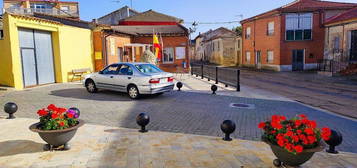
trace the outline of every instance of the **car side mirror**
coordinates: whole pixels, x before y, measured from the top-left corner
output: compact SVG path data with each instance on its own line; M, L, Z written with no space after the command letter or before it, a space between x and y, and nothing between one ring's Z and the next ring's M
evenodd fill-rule
M97 73L102 74L103 74L103 71L100 71Z

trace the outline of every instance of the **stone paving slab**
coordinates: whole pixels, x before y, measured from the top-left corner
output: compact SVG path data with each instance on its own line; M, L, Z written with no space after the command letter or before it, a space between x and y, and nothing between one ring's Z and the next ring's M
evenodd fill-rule
M71 142L72 148L70 151L51 151L45 152L41 149L44 144L37 133L31 132L28 128L31 124L37 122L37 120L31 119L18 118L14 120L0 119L0 168L21 168L25 167L36 168L115 168L206 168L246 168L255 167L264 168L273 167L272 160L275 158L268 145L261 142L242 140L234 140L231 142L222 141L220 137L201 136L188 134L172 133L151 131L145 134L141 134L137 130L114 127L102 126L86 124L78 130L77 134ZM308 162L301 167L306 168L324 167L335 168L348 168L357 167L357 154L345 153L341 153L337 155L333 155L323 152L319 152Z
M261 132L257 127L259 122L266 120L275 114L284 115L292 117L298 114L307 114L309 118L317 121L319 127L329 127L341 131L344 141L337 149L343 151L357 153L357 145L355 141L357 138L357 121L327 113L318 109L312 108L293 101L285 101L268 93L263 93L253 89L251 93L244 91L240 92L229 90L223 90L225 87L218 91L217 95L212 95L209 90L210 86L206 81L187 75L176 79L184 81L186 88L181 92L175 91L159 96L152 96L137 100L131 100L126 94L103 90L95 94L88 93L84 87L78 83L74 84L56 84L27 89L20 91L9 92L4 95L0 95L0 105L10 101L17 102L19 109L15 116L26 118L37 118L37 110L53 103L62 107L78 107L81 111L81 118L93 124L129 128L136 128L135 118L139 113L144 112L148 113L151 118L151 124L148 126L151 130L213 136L223 136L219 126L223 120L229 119L236 122L237 128L232 137L248 140L260 140ZM253 109L243 109L230 107L230 103L241 103L254 105ZM6 114L1 111L0 115ZM261 95L261 99L256 97Z

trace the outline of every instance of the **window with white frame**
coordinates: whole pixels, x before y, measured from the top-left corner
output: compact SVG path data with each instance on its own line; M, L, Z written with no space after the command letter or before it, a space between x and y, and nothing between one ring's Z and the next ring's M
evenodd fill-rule
M251 28L249 27L247 27L246 30L245 38L248 39L250 39L251 33Z
M286 40L290 41L305 40L311 40L312 38L312 28L313 22L312 17L313 19L313 14L311 13L304 13L300 14L287 14L286 17Z
M176 59L185 59L186 57L186 47L176 47L175 50Z
M246 53L246 62L249 63L250 63L251 58L251 54L248 50Z
M268 24L267 31L267 35L271 36L272 35L274 34L274 22L269 22Z
M168 48L164 48L163 57L163 63L173 63L174 61L174 48L170 47L166 47Z
M273 63L274 59L274 52L270 50L268 51L267 52L267 62L269 63Z

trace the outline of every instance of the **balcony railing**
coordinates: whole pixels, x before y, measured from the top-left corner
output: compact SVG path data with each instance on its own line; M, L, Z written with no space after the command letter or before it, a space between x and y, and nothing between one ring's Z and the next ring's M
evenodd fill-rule
M16 14L25 15L32 15L35 13L40 13L44 14L57 16L72 17L79 17L78 11L72 10L66 11L60 10L56 8L48 9L47 9L29 8L8 8L4 11Z

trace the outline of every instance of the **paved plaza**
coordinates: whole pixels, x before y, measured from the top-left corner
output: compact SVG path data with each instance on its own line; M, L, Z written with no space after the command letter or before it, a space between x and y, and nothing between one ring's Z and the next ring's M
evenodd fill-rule
M86 124L78 130L76 135L70 143L73 148L69 151L52 151L44 152L42 148L44 144L37 133L32 132L27 128L31 124L38 121L34 119L28 119L18 118L14 120L0 119L0 144L1 148L0 153L0 168L21 168L25 167L34 168L192 168L251 168L255 167L260 168L266 168L273 167L272 162L275 158L268 145L257 141L238 140L236 139L230 142L225 142L218 137L202 136L187 134L162 132L150 131L144 134L138 132L137 129L130 129L96 125ZM357 167L357 155L343 152L337 155L332 155L325 152L320 152L315 154L312 159L302 166L302 168L348 168Z
M220 85L218 95L212 95L209 90L211 84L207 81L203 81L194 77L184 75L176 78L182 81L186 84L181 93L176 91L159 96L148 96L141 99L133 101L126 94L108 91L101 91L96 94L90 94L79 84L57 84L28 89L21 91L13 91L0 96L0 105L10 101L16 102L19 106L19 111L15 114L17 117L30 118L37 118L37 110L53 103L59 106L68 107L78 107L81 111L81 118L89 123L109 126L129 128L137 128L135 118L139 113L144 112L148 113L151 118L151 122L148 127L150 130L213 136L223 136L219 126L223 120L229 119L236 122L237 128L232 137L248 140L260 140L261 131L257 127L258 123L267 119L274 114L279 114L291 117L297 114L306 114L312 119L317 120L319 128L327 126L342 132L344 140L342 145L336 148L343 151L357 153L357 145L355 141L357 138L357 122L353 120L347 119L318 110L265 91L258 90L243 86L241 92L235 92L233 88L226 88ZM238 103L250 105L251 108L235 108L231 107L231 103Z

